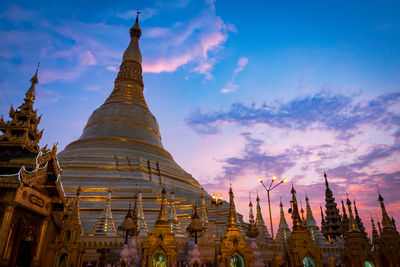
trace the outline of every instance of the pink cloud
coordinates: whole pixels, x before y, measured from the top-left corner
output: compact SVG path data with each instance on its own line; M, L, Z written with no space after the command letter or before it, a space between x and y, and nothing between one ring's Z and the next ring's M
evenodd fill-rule
M143 68L144 72L151 72L155 73L166 72L172 72L185 65L189 65L190 71L202 74L208 79L212 78L211 70L218 59L212 54L221 49L228 37L228 32L231 27L227 27L222 19L216 15L211 2L208 7L204 10L196 17L188 21L182 22L176 22L169 28L163 28L157 27L145 29L144 34L146 38L150 38L145 41L150 43L149 49L154 45L153 42L158 43L154 47L162 50L158 52L163 56L156 56L144 57ZM146 54L146 46L142 52ZM206 10L208 15L203 15Z
M81 53L79 57L80 60L80 64L86 66L91 66L96 64L96 60L93 55L91 51L87 50L82 53Z

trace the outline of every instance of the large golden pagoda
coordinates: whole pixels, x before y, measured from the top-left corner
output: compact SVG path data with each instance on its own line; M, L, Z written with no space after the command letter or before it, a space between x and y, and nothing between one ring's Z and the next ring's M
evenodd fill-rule
M170 153L163 148L158 123L146 103L143 93L144 86L142 76L142 56L139 47L139 39L142 35L137 17L136 22L130 30L131 40L123 55L122 62L111 94L101 106L92 113L79 139L71 143L58 155L63 173L63 184L67 195L71 196L78 186L82 187L81 205L82 211L82 221L85 233L92 232L98 218L99 211L103 210L105 198L109 188L113 189L111 204L116 225L120 222L125 214L130 200L132 200L138 188L143 192L143 207L146 221L151 229L156 219L161 188L164 184L170 199L173 190L180 199L200 199L203 190L199 183L176 163ZM191 208L187 207L183 214L188 214ZM178 211L182 205L177 205ZM183 212L177 211L177 216Z

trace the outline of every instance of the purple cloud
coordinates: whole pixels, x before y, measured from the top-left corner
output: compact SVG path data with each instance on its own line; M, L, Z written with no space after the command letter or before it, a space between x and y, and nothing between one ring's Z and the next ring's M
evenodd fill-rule
M370 123L381 126L386 129L392 127L400 126L400 116L398 112L389 109L400 103L400 93L394 93L383 95L368 101L362 102L356 102L350 97L343 95L333 95L331 96L320 93L313 96L295 99L289 102L272 106L265 104L258 106L254 104L248 105L241 103L235 103L226 111L204 112L198 109L189 114L185 120L187 125L200 134L217 134L221 125L226 122L233 123L244 126L260 124L264 124L275 127L298 130L320 129L333 131L337 133L337 137L341 139L348 139L354 136L358 131L358 127L364 123Z

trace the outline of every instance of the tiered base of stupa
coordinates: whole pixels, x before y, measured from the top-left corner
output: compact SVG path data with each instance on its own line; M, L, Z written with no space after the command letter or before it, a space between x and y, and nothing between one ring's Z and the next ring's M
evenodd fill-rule
M179 201L177 213L183 224L189 221L192 210L192 201L199 201L202 193L202 188L192 176L184 171L173 161L168 161L149 154L149 158L144 158L145 152L140 153L131 153L136 150L120 150L103 148L101 152L95 148L70 150L71 145L79 147L80 143L72 143L64 152L59 155L60 164L63 171L62 180L64 188L68 196L73 197L78 187L82 187L81 200L81 218L85 233L90 233L98 218L99 214L104 208L107 191L112 189L112 198L111 205L116 226L121 223L128 209L129 203L133 203L135 196L139 189L143 192L143 207L147 224L151 229L157 217L160 203L160 192L164 185L169 195L174 189L177 201ZM115 142L114 147L125 144ZM99 156L107 151L108 156Z

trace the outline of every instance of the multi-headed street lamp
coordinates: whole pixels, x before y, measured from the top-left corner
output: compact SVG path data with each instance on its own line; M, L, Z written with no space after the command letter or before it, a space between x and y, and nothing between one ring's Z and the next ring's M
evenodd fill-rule
M215 206L216 210L216 216L215 220L216 230L216 237L218 240L218 226L217 222L218 210L218 206L222 205L223 201L223 197L222 194L214 193L212 196L212 205Z
M285 183L289 180L287 178L283 178L278 184L273 185L277 178L276 176L272 176L271 181L268 187L264 184L263 179L260 177L258 177L258 181L263 185L267 192L268 200L269 214L270 220L270 224L272 239L274 240L273 226L271 213L270 196L270 191L277 187L278 186L283 183Z

